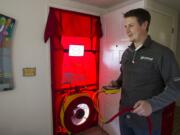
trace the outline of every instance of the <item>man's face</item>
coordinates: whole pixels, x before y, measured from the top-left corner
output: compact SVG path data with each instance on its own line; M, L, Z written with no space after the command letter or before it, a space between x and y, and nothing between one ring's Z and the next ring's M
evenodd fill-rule
M124 24L126 32L131 42L137 43L141 42L142 39L145 34L147 34L146 27L147 29L147 22L144 22L144 23L140 25L136 17L129 17L125 18L125 26Z

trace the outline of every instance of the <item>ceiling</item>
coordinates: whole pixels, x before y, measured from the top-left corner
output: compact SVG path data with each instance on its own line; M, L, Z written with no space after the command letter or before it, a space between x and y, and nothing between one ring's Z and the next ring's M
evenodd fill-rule
M108 8L112 7L120 3L127 1L128 0L68 0L70 1L74 1L87 4L95 6L101 8L105 9ZM170 7L179 11L180 13L180 0L156 0L154 1L160 2ZM138 0L133 0L136 1Z
M112 7L116 5L117 4L121 3L125 1L128 1L126 0L69 0L71 1L75 1L87 4L95 6L100 8L104 8L104 9Z

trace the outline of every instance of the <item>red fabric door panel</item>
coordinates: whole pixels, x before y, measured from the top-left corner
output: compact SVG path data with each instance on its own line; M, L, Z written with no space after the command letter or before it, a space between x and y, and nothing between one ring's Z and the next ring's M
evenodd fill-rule
M63 104L64 98L68 97L71 94L76 94L82 92L86 89L87 94L92 96L98 89L99 83L99 52L100 38L102 35L101 28L100 17L91 15L58 9L54 8L50 8L47 22L46 27L44 34L44 39L45 43L50 37L51 59L51 73L52 93L53 115L54 131L54 135L62 134L66 133L66 129L61 125L63 125L59 119L59 113ZM69 56L69 45L79 45L84 46L84 56ZM93 121L96 125L98 119L97 114L96 114ZM78 88L78 92L76 91Z

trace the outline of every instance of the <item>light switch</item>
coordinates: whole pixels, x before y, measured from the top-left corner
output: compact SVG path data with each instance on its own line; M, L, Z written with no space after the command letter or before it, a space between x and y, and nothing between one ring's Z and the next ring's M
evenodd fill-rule
M36 76L36 69L37 68L33 67L28 68L30 67L26 68L23 68L23 76L26 77Z

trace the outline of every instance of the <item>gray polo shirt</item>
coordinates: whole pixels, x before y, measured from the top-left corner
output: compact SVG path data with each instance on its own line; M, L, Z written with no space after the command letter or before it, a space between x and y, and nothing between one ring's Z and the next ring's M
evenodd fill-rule
M121 65L121 74L117 80L117 82L122 88L122 92L120 104L121 107L133 106L138 100L147 100L152 106L153 112L152 117L154 129L156 127L160 127L161 117L161 110L166 106L176 100L177 95L180 95L180 71L177 63L174 56L173 52L168 48L154 41L148 36L143 45L139 50L135 50L134 44L131 44L128 49L126 49L122 56ZM127 120L134 125L142 127L145 123L145 119L135 114L130 114L132 115L132 119Z

